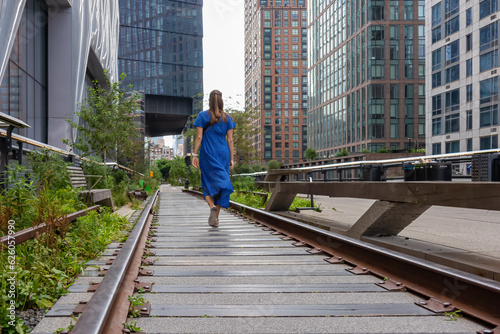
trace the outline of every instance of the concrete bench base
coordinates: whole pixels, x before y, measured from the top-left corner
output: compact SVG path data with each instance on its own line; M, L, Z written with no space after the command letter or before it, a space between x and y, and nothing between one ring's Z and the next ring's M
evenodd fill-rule
M109 207L114 211L115 209L112 197L111 190L109 189L95 189L91 190L87 190L81 191L80 195L83 197L84 201L88 204L98 204Z

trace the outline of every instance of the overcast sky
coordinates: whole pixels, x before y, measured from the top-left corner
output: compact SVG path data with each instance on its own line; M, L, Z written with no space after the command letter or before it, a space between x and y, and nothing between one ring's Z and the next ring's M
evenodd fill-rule
M239 109L243 109L244 103L244 0L205 0L203 7L203 23L204 33L203 42L204 64L204 79L205 105L207 106L208 94L214 89L220 90L223 94L225 106Z

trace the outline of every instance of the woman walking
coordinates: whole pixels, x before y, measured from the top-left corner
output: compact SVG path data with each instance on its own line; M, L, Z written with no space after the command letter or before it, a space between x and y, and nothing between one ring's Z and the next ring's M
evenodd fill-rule
M234 191L229 176L229 172L233 167L233 157L234 153L233 138L233 129L236 125L229 115L223 111L223 105L222 94L219 90L214 90L210 93L209 100L209 110L200 112L194 124L197 129L197 134L195 142L193 158L193 166L196 168L200 167L201 173L201 180L203 191L203 195L210 208L210 214L208 222L209 226L218 226L219 222L218 218L221 206L228 209L230 194ZM199 161L197 153L199 149Z

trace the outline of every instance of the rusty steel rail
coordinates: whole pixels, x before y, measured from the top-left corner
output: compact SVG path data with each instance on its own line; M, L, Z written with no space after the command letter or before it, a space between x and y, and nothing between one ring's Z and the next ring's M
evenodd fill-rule
M302 223L268 212L260 210L231 201L230 207L250 217L260 223L284 235L288 236L332 257L332 261L344 261L359 268L364 273L371 273L381 278L387 278L389 282L395 282L399 288L403 287L409 290L436 300L446 305L452 306L466 314L496 326L500 326L500 282L475 275L390 250ZM200 193L189 190L182 190L200 197Z
M137 246L144 227L151 212L158 196L160 190L157 190L143 210L140 217L124 245L107 272L99 286L88 303L86 310L81 315L71 332L74 334L101 333L103 330L118 292Z
M36 226L31 227L18 232L12 235L8 235L0 238L0 245L8 246L8 240L14 240L16 245L20 244L34 238L38 235L46 232L47 227L45 222ZM80 217L84 216L90 211L94 211L99 209L100 205L95 205L83 210L78 211L61 218L59 219L65 219L69 222L73 221ZM0 251L2 251L4 247L0 246Z

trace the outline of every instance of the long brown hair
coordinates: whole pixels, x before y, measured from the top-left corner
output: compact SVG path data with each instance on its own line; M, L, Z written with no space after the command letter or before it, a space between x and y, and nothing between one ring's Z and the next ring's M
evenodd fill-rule
M227 119L226 114L223 109L223 105L222 94L219 90L214 90L210 93L209 98L209 111L211 115L210 124L211 125L215 124L213 123L218 123L219 119L222 118L223 123L227 123Z

